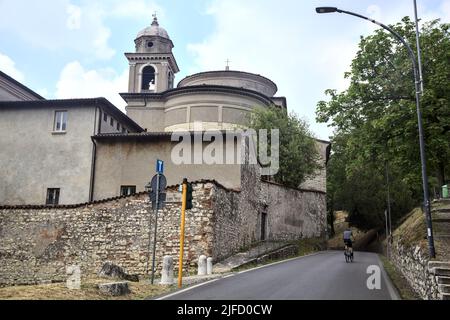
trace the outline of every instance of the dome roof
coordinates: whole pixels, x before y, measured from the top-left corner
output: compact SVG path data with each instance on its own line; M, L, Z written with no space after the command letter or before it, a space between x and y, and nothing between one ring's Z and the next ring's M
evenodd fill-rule
M164 28L160 27L156 17L155 15L152 23L151 26L144 29L139 32L136 38L139 38L143 36L155 36L164 37L162 38L170 39L170 38L167 32Z
M273 97L278 90L277 85L271 80L260 75L247 72L228 70L202 72L186 77L179 82L178 88L191 86L212 85L227 86L229 87L242 88L258 92L268 97Z

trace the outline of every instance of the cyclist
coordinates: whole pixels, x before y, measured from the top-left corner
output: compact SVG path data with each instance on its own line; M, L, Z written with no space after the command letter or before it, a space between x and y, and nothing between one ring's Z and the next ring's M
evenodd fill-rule
M352 243L354 239L352 232L350 228L348 228L344 231L343 236L343 238L346 251L348 247L352 256L353 254Z

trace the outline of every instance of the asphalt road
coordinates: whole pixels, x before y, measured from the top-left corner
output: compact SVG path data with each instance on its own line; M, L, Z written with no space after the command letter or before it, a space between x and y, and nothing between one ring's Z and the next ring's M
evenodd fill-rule
M193 288L189 288L161 298L163 299L174 300L305 300L385 300L398 299L398 295L387 276L377 255L372 253L360 252L355 252L355 258L353 263L346 263L342 251L328 251L313 255L299 258L260 268L235 274L231 276L203 284ZM367 286L367 280L371 274L367 274L367 268L372 265L380 266L381 288L369 290Z

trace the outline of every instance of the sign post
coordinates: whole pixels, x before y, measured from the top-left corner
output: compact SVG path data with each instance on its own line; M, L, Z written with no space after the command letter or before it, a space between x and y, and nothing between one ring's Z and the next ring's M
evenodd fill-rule
M187 178L183 179L182 188L182 208L181 217L180 238L180 251L179 264L178 283L178 287L181 288L182 286L182 279L183 265L184 245L184 241L185 233L184 235L185 223L185 215L186 205L187 183Z
M389 260L390 257L390 252L389 248L390 244L390 239L388 223L388 210L386 209L384 213L385 214L386 226L386 255Z
M157 160L156 166L156 170L157 174L163 174L164 170L164 161L160 160Z
M166 185L166 179L163 174L164 168L164 162L161 160L157 160L156 167L157 175L153 177L151 184L152 188L151 195L152 202L156 205L153 206L155 210L155 224L153 242L152 268L151 282L152 286L154 283L156 255L157 228L158 221L158 210L163 207L165 199L165 192L161 193L161 189L165 189Z

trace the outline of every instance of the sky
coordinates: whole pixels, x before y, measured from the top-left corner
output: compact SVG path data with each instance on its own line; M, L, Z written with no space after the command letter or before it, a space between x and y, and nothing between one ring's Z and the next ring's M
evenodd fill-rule
M160 26L167 30L175 46L174 53L181 71L177 74L176 82L193 73L211 70L224 70L228 58L232 69L260 74L273 80L279 87L278 96L287 96L288 109L308 121L317 138L329 139L333 130L325 124L318 124L315 120L315 110L318 101L327 99L323 92L327 89L345 90L349 84L344 75L357 51L359 39L373 32L378 27L364 20L342 14L315 14L315 6L332 6L366 15L387 24L395 23L405 16L414 17L413 0L207 0L38 0L0 0L0 70L6 73L48 99L105 97L124 112L126 104L117 93L128 91L128 62L122 53L134 51L134 39L139 31L150 25L153 12L157 13ZM417 0L419 17L424 21L439 18L444 22L450 22L450 0Z

